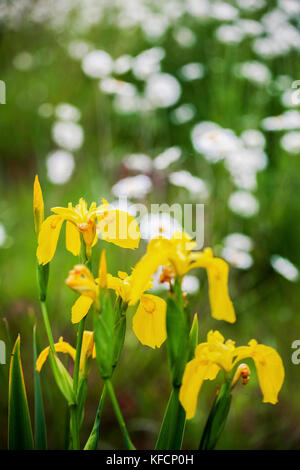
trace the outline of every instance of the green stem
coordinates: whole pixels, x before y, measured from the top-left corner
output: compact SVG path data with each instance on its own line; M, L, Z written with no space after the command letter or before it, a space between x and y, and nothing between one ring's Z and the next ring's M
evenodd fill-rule
M106 379L105 383L112 402L117 419L124 439L127 451L128 450L135 450L135 448L131 440L128 432L126 426L123 416L121 411L110 379Z
M47 307L45 301L41 301L40 303L44 322L47 335L51 350L55 356L55 354L56 354L54 346L54 341L52 333L48 315Z
M70 407L70 423L72 442L72 449L75 450L80 450L79 434L78 417L78 409L77 405L73 405L71 406Z
M74 367L73 382L73 389L76 397L77 399L77 393L79 377L80 360L83 336L85 323L85 318L87 317L84 317L80 322L79 324L77 336L76 351Z

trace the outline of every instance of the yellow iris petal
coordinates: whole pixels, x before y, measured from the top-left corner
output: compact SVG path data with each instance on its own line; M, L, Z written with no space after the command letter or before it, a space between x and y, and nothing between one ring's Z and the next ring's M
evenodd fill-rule
M135 249L139 246L140 238L140 231L137 223L132 215L124 211L112 209L113 210L108 209L103 215L97 227L102 239L112 243L123 248Z
M191 419L195 416L197 404L198 396L203 382L206 378L211 376L211 369L214 365L207 361L200 361L197 359L193 359L187 363L183 376L182 383L180 390L179 397L181 403L186 412L186 418Z
M228 292L228 276L229 268L227 263L220 258L213 258L206 268L209 282L209 295L212 313L213 317L218 320L224 320L233 324L236 320L235 311Z
M44 220L44 204L42 192L39 181L38 176L37 174L35 177L34 185L33 200L33 207L34 221L36 234L38 235L42 224Z
M72 315L71 319L72 323L76 323L80 322L82 318L84 318L87 314L94 300L90 297L84 296L86 295L81 295L76 301L73 306L72 309Z
M67 220L66 225L66 249L70 252L75 256L78 256L80 252L81 245L80 234L75 225Z
M80 370L83 370L85 366L86 360L93 355L94 343L94 332L85 330L83 334L82 345L80 360Z
M47 218L42 224L38 239L37 257L39 261L39 263L44 265L51 261L55 253L58 239L63 221L61 217L57 215L52 215Z
M165 341L167 336L166 329L166 304L164 300L156 296L147 294L141 296L141 300L139 306L133 318L133 330L140 342L145 345L149 346L153 348L158 347Z
M285 372L281 357L279 355L273 348L261 344L257 344L256 340L251 340L248 347L242 347L236 348L237 357L236 362L244 358L251 357L255 364L259 383L263 396L263 402L266 403L276 404L278 401L278 394L283 384Z
M62 337L61 337L58 342L54 344L54 348L56 352L58 352L68 354L72 357L73 360L75 360L76 350L68 343L64 341ZM40 354L36 362L36 370L39 372L47 359L50 351L50 347L49 346L43 350Z

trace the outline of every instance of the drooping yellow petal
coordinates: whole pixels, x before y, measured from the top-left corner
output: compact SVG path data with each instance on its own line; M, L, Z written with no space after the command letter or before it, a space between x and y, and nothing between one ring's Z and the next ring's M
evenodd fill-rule
M77 292L82 295L89 297L95 301L99 295L99 288L97 283L92 274L86 265L80 264L82 265L75 265L72 270L69 271L69 275L65 282L69 287Z
M62 337L60 337L58 343L55 343L54 346L55 351L58 352L68 354L72 357L73 360L75 360L76 350L68 343L64 341ZM49 346L43 350L40 354L36 362L36 369L39 373L47 358L50 351L50 347Z
M202 385L204 380L211 375L210 370L213 365L207 361L200 361L197 359L193 359L187 363L183 376L181 388L180 389L179 398L182 405L185 410L187 419L191 419L195 416L197 404L198 396Z
M66 224L66 249L70 252L75 256L78 256L80 252L81 245L80 234L78 230L75 225L71 222L67 221Z
M234 308L228 292L228 276L229 268L227 263L220 258L213 258L206 268L209 282L209 295L211 308L213 317L218 320L224 320L233 324L236 320Z
M60 216L56 215L52 215L47 218L43 223L40 230L38 239L37 256L39 263L44 265L51 261L55 253L58 239L63 221L64 221Z
M109 209L104 212L97 226L97 229L102 239L112 243L123 248L135 249L139 246L140 238L140 231L138 225L133 216L125 211L113 209Z
M34 217L35 231L38 237L41 227L41 226L44 220L44 204L42 192L38 177L36 174L34 183L33 202L33 213Z
M263 402L266 403L276 404L278 401L278 394L283 384L285 372L282 360L276 350L268 346L262 344L258 344L255 340L250 340L249 346L236 348L236 352L237 358L235 362L239 361L244 358L251 357L254 361L257 373L259 383L263 396Z
M158 347L165 341L167 336L166 329L166 302L159 297L145 293L141 298L139 306L133 318L133 330L140 342L145 345L149 346L153 348Z
M73 324L80 322L82 318L84 318L87 314L93 302L93 299L84 295L81 295L76 301L73 306L72 309L72 313L71 320Z

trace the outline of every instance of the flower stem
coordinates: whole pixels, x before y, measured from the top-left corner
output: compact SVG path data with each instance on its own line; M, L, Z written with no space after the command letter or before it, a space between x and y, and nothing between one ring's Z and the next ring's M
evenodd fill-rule
M79 373L80 361L82 344L84 329L85 323L85 316L80 322L78 328L77 338L76 349L75 361L74 365L73 384L73 388L75 395L76 397L77 395L78 383L79 377Z
M106 379L105 383L112 402L117 419L124 439L127 451L128 450L135 450L135 448L131 440L128 432L126 426L124 419L117 400L112 383L111 383L110 379Z
M70 407L70 426L72 441L72 449L75 450L80 450L79 434L78 417L78 409L77 405L73 405L71 406Z

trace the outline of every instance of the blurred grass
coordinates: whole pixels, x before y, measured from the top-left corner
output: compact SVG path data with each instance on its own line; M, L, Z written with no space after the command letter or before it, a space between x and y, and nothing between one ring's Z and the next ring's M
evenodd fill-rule
M197 110L194 120L179 127L172 124L169 110L158 110L151 114L124 116L114 113L110 97L100 93L97 84L82 73L80 65L66 54L66 44L75 37L72 28L51 32L46 27L26 23L15 32L2 28L0 35L1 77L7 84L7 104L0 107L0 221L5 226L8 236L6 243L0 250L0 316L7 319L12 342L21 333L23 363L30 404L33 412L32 336L30 316L34 313L37 319L40 344L44 347L47 343L38 303L35 273L35 255L36 243L32 218L32 185L35 172L39 173L48 214L51 207L77 201L82 196L88 201L111 198L110 187L119 178L121 157L131 152L142 152L154 156L168 146L179 145L183 148L183 167L208 181L212 190L212 197L206 208L205 245L213 245L217 254L223 236L235 231L247 233L254 241L254 267L245 272L230 268L230 289L238 317L236 325L215 322L210 316L205 275L200 272L201 292L191 298L193 309L199 313L200 339L204 340L209 329L220 329L224 335L244 344L253 337L278 349L285 363L286 378L277 407L262 404L254 369L248 387L236 389L228 422L218 447L228 449L295 449L300 447L300 401L297 391L300 386L300 371L291 362L291 344L300 329L299 283L290 283L274 272L269 265L270 254L279 253L300 266L300 233L299 218L300 164L298 156L290 156L281 149L279 142L280 134L266 134L269 163L268 169L260 174L257 194L261 207L259 214L250 220L244 220L230 213L226 202L234 187L222 162L212 167L192 149L190 131L193 124L202 120L214 121L239 133L248 127L259 128L262 118L282 112L276 90L266 86L258 87L235 76L233 70L236 63L254 59L249 40L233 47L216 42L212 22L200 24L187 19L198 38L192 49L179 49L170 32L157 43L168 51L163 63L163 70L175 75L182 64L199 61L205 64L207 73L201 82L182 83L181 103L193 103ZM124 351L114 377L118 397L134 442L138 448L153 448L170 390L165 346L155 352L141 346L133 334L130 322ZM83 148L76 152L76 169L70 181L61 187L46 182L45 157L54 147L50 130L53 119L42 119L36 110L45 102L56 104L68 102L78 107L82 113L81 122L86 133ZM64 238L62 233L55 258L51 264L48 305L55 338L63 335L70 343L75 344L75 330L70 323L70 308L76 296L65 287L64 282L68 271L76 261L64 248ZM139 30L121 30L103 20L84 37L98 48L106 50L114 57L130 52L133 56L150 46ZM50 368L47 364L41 375L45 401L49 448L62 448L64 444L64 428L61 421L66 412L64 402L53 384ZM197 418L187 424L184 448L197 448L217 383L206 383L200 396ZM123 443L109 402L104 409L99 448L122 448ZM101 381L94 363L90 379L85 422L82 432L82 443L86 440L91 429L101 389ZM101 246L107 248L110 271L129 270L146 248L144 242L138 251L129 253L102 242ZM0 365L0 448L6 448L7 384L8 365ZM299 60L295 52L281 58L270 60L268 64L274 77L283 73L299 79ZM155 189L148 202L190 202L190 197L184 189L162 186ZM11 60L24 49L33 55L34 67L28 71L15 70ZM0 323L0 338L6 339L5 324ZM95 266L101 249L97 244L93 261ZM11 350L8 343L7 362ZM130 81L142 86L130 76Z

